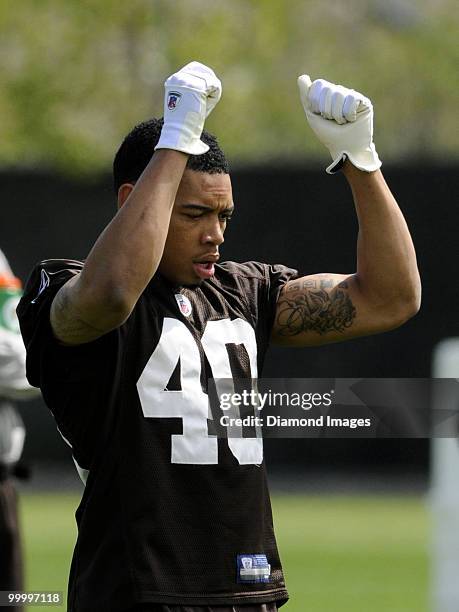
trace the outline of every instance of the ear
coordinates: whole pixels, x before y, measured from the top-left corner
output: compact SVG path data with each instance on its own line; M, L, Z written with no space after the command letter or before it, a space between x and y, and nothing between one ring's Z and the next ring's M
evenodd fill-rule
M118 194L118 209L120 209L126 201L130 194L134 188L134 185L130 183L124 183L119 187Z

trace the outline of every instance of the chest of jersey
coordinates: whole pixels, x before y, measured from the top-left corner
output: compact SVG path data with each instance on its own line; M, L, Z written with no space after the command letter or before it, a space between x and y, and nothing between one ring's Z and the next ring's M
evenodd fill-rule
M222 306L216 299L213 303L203 295L188 291L180 295L160 293L151 301L146 300L139 310L132 332L132 346L137 346L137 352L127 362L137 363L136 388L143 417L153 423L169 422L175 419L175 426L181 425L181 433L170 433L171 453L171 464L214 465L219 463L219 437L223 439L232 455L240 465L261 465L263 458L261 431L255 430L247 437L246 433L233 427L229 433L221 426L223 414L237 419L241 415L239 406L231 405L222 412L220 398L233 396L236 386L245 380L250 385L258 377L257 356L257 339L255 331L242 308L233 308L226 303Z

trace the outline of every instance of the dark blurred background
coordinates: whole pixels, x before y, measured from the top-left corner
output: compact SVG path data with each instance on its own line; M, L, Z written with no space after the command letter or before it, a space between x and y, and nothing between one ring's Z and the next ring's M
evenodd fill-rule
M458 295L454 264L458 259L458 245L454 230L459 224L459 210L453 201L458 185L457 168L426 163L415 166L387 166L384 173L404 212L415 242L423 284L423 304L419 314L402 327L389 333L321 347L295 350L276 348L269 350L264 377L326 378L331 377L430 377L432 349L442 339L459 334L457 311ZM321 169L277 166L237 168L232 174L236 212L228 229L222 251L224 259L243 261L250 259L289 265L306 274L321 272L349 273L355 271L355 249L357 225L350 191L343 176L329 176ZM116 211L110 175L70 179L39 171L14 171L1 173L3 204L0 210L1 244L17 274L25 281L35 262L45 258L69 258L84 259L98 235ZM395 488L422 487L426 484L429 446L427 440L357 440L310 439L306 440L266 440L267 461L274 481L281 490L300 485L304 488L320 488L325 481L335 487ZM22 413L28 427L25 460L32 464L59 462L57 467L70 465L69 450L56 431L51 417L40 400L22 406Z

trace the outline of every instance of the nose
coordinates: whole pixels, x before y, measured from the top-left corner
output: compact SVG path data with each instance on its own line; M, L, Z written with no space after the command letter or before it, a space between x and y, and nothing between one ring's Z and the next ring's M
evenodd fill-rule
M221 245L224 241L224 231L221 224L220 219L212 220L205 228L202 234L201 241L204 244L212 244L217 246Z

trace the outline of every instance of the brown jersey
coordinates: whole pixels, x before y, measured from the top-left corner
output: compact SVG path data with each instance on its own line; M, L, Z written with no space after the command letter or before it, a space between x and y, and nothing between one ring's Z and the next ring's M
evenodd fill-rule
M58 289L73 275L80 273L83 263L70 260L47 260L34 268L17 311L27 351L27 376L32 385L39 386L63 436L72 446L74 458L86 476L85 492L77 512L78 536L72 563L69 587L69 612L117 612L138 603L205 605L283 602L288 598L274 535L261 438L254 435L238 438L216 436L219 406L208 399L218 393L213 384L231 385L231 379L254 379L260 374L271 331L277 298L283 284L297 274L293 269L251 262L242 264L227 262L215 266L215 276L195 287L176 287L157 274L142 294L128 320L121 327L90 343L72 347L62 346L53 338L49 318L50 305Z

